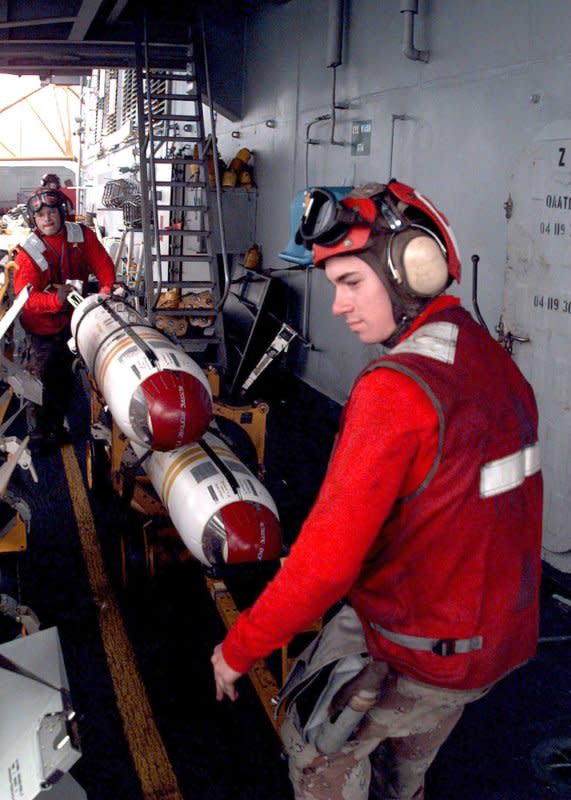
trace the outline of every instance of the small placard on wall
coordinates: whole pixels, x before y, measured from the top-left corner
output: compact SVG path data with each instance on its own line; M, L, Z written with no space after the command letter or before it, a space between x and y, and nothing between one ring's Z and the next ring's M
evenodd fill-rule
M351 156L362 156L370 154L370 148L372 124L372 120L367 120L365 121L356 121L352 123L351 134Z

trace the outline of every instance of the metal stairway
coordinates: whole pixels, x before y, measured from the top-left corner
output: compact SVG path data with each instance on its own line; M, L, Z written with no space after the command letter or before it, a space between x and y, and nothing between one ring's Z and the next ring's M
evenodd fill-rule
M186 64L179 69L149 67L145 41L137 47L136 75L145 287L144 303L146 314L153 324L171 337L203 367L214 367L222 374L227 366L222 309L230 283L221 209L221 193L215 137L205 135L201 90L198 83L193 44L189 45ZM210 90L205 52L205 71L208 97ZM210 197L216 199L217 209L209 207ZM211 126L214 131L214 118L211 110Z

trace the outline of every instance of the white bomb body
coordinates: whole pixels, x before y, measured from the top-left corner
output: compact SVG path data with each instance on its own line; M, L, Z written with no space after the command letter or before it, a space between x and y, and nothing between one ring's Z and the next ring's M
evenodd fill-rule
M211 433L206 433L200 441L169 452L152 451L145 457L145 449L135 443L131 445L158 494L182 540L192 555L205 565L233 564L274 559L280 557L282 548L281 529L277 508L267 489L222 441Z
M205 373L183 350L151 325L129 305L122 300L92 295L77 303L71 319L71 330L76 351L80 354L120 430L131 440L156 450L170 450L198 440L204 433L212 417L212 395Z

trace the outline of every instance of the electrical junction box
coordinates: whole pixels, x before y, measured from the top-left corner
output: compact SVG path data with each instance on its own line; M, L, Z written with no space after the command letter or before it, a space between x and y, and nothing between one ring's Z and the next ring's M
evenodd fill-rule
M363 156L370 155L372 124L372 120L368 120L364 121L356 121L352 123L351 132L351 156Z

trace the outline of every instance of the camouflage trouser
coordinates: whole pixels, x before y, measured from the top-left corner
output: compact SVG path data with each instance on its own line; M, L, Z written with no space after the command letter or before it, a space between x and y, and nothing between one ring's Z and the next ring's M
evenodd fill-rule
M42 382L43 388L42 408L30 404L27 409L28 432L41 428L44 432L48 429L59 429L63 423L64 416L69 407L74 383L72 368L73 356L67 344L70 335L69 330L65 330L52 336L43 336L27 333L23 358L23 365L31 374Z
M424 684L389 670L383 685L380 699L365 716L356 733L339 753L327 756L321 754L301 737L295 707L286 718L281 729L281 737L289 758L289 769L296 800L363 800L370 797L376 800L423 800L425 774L440 748L460 718L465 705L482 697L491 687L475 690L451 690Z

